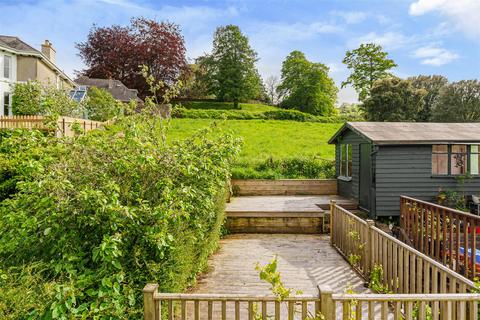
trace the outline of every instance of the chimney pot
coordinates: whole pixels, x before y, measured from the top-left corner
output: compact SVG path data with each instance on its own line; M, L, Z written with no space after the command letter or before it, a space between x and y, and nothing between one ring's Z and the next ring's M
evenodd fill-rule
M52 44L49 40L45 40L44 44L42 44L41 49L42 53L53 63L55 63L56 54L56 50L53 48Z

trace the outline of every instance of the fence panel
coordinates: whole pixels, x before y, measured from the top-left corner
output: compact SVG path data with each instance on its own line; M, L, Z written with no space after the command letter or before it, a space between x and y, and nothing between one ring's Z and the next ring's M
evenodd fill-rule
M56 129L46 124L47 119L46 117L33 115L33 116L28 115L26 116L0 116L0 129L34 129L50 131L55 131L55 135L58 137L71 137L75 136L74 124L77 124L78 128L85 132L87 132L101 127L105 124L102 122L83 119L67 117L59 117L57 121Z
M401 209L400 224L407 239L401 239L410 241L413 247L435 260L470 279L473 279L480 274L480 217L461 211L445 207L405 196L401 196Z
M411 294L420 293L465 293L475 288L474 282L457 273L431 258L379 229L374 226L372 222L366 222L332 202L331 211L331 238L332 243L344 256L348 257L352 251L350 231L360 226L369 230L362 230L362 234L368 235L363 237L365 261L360 269L361 273L367 280L370 276L369 270L375 265L380 265L383 270L383 283L387 292ZM411 219L410 224L415 225L415 221ZM414 241L421 242L419 238Z

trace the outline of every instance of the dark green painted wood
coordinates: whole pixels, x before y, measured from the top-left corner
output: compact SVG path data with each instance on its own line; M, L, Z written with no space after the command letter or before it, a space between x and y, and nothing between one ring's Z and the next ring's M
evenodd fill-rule
M421 199L427 201L434 201L440 189L444 190L449 189L468 194L480 194L480 177L473 177L462 184L455 177L434 177L431 173L431 145L405 145L401 146L380 146L376 155L376 197L375 202L377 216L390 216L399 214L399 199L400 195L405 195Z
M360 152L359 178L359 206L363 209L370 211L371 203L371 192L372 182L371 175L372 177L371 166L371 143L362 143L359 148Z
M338 191L339 195L350 198L358 199L359 189L359 175L360 159L359 152L360 144L369 142L362 137L352 131L348 130L343 135L340 139L341 143L352 144L352 177L351 181L345 181L338 178ZM340 152L341 148L339 142L336 145L336 172L338 177L340 170Z

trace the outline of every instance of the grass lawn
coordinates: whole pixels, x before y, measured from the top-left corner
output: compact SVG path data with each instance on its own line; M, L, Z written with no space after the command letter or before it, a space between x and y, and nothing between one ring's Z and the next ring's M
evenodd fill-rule
M292 169L287 173L280 173L278 168L265 168L265 162L282 161L289 159L321 159L334 160L334 146L326 144L328 140L342 125L338 123L325 123L303 122L271 120L220 120L198 119L172 119L168 135L170 139L182 139L191 135L197 130L208 126L214 122L225 130L230 130L236 135L243 138L244 142L238 163L234 169L234 173L244 177L273 178L314 177L318 174L318 170L311 174L303 173L305 164L294 163L297 169ZM308 167L316 166L309 160ZM276 166L286 167L284 163Z

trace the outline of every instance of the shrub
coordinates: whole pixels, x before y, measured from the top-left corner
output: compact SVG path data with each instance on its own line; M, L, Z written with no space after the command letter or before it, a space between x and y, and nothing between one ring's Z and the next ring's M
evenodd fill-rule
M36 115L41 113L42 87L38 82L34 81L33 82L21 83L16 83L13 89L12 106L12 112L17 115Z
M267 160L255 163L245 163L239 162L235 164L232 172L233 178L238 179L322 179L329 179L335 177L335 165L334 161L322 159L314 157L300 157L296 158L277 159L269 158Z
M36 167L35 174L17 178L16 193L0 204L0 271L12 279L20 279L20 288L29 294L32 302L20 301L11 286L0 287L0 300L7 306L18 311L15 316L0 313L0 318L26 318L35 310L39 311L31 318L112 318L121 319L140 318L142 313L141 289L148 282L160 282L161 290L167 292L184 290L204 267L208 256L215 248L223 218L225 184L230 177L229 166L238 151L238 141L228 134L210 136L211 129L200 132L183 142L164 143L164 125L152 117L138 115L123 118L114 125L70 140L58 140L52 150L47 151L44 156L57 161L36 160L24 155L26 168L30 162ZM1 140L0 146L4 148L18 149L21 143L15 139L31 141L39 138L33 133ZM32 270L23 277L22 270ZM18 152L30 152L27 148ZM35 269L40 264L42 271Z
M83 116L84 110L84 105L71 99L67 91L58 89L51 86L43 86L37 82L33 81L34 82L20 83L15 84L13 92L12 105L12 110L15 115L51 115L56 116L60 115L65 116L79 117Z
M89 119L97 121L105 121L121 115L125 107L123 103L115 99L107 90L101 88L93 87L88 88L88 94L86 106L86 109Z
M272 120L288 120L304 122L316 122L331 123L338 122L338 119L334 117L326 117L316 116L295 110L276 110L260 112L256 111L236 110L206 109L188 109L181 107L174 107L172 114L173 118L211 119L243 120L265 119Z

